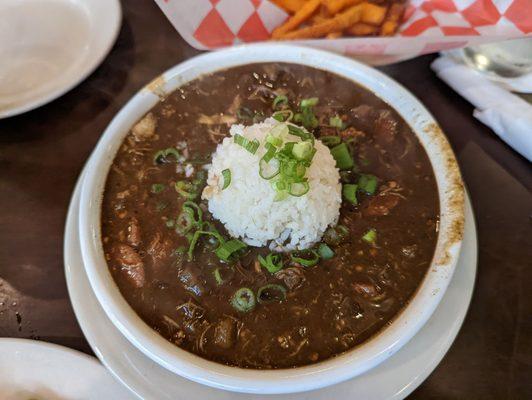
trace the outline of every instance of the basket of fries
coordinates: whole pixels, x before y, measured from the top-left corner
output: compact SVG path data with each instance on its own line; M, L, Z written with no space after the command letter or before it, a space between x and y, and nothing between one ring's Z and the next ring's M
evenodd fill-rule
M155 0L176 29L190 45L199 49L208 50L242 43L272 40L289 41L324 49L355 57L371 64L386 64L433 52L483 43L522 37L532 34L532 15L530 0Z

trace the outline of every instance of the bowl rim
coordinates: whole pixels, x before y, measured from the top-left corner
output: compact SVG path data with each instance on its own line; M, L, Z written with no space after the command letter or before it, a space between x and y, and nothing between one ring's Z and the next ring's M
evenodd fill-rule
M399 84L379 71L351 59L320 50L290 45L266 43L239 46L200 55L178 64L154 80L136 94L118 113L104 132L88 162L81 190L79 221L82 259L91 285L100 304L113 323L130 342L147 356L167 369L188 379L217 388L247 393L276 394L298 392L316 389L346 380L369 370L393 354L413 337L429 318L441 299L453 274L462 242L464 222L464 190L459 168L449 143L432 116L414 96ZM232 367L209 361L173 345L145 324L122 296L109 271L103 253L100 232L100 209L107 173L118 148L133 125L168 93L192 79L204 74L240 65L264 62L283 62L301 64L338 74L370 90L396 110L412 128L427 153L437 181L440 209L440 227L434 257L422 282L408 304L387 327L361 345L333 358L303 367L273 370L257 370Z

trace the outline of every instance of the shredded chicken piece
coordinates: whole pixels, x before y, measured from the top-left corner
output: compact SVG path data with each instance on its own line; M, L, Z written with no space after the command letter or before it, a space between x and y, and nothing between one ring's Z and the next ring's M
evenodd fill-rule
M198 123L205 125L220 125L225 124L229 126L235 123L236 122L236 118L235 117L231 115L221 114L216 114L209 116L208 116L204 114L200 114L200 116L198 119Z
M154 115L150 112L135 125L132 129L132 134L136 141L140 141L152 138L154 136L157 125L157 121Z

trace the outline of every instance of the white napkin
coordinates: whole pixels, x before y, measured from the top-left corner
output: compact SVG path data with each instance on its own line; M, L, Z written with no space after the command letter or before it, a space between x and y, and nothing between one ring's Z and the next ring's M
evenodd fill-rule
M458 93L476 107L473 115L490 128L503 140L526 158L532 162L532 106L524 100L499 86L465 65L446 56L441 56L430 65L438 76L454 89Z

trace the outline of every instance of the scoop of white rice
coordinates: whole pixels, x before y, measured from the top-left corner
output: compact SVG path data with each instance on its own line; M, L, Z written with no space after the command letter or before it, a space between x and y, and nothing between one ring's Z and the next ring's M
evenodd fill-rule
M266 151L263 144L267 133L279 122L271 117L262 123L258 123L251 126L233 125L230 130L231 137L225 138L215 151L208 173L207 185L202 196L208 200L209 210L213 216L224 224L230 235L239 238L250 246L265 246L269 244L271 249L282 251L309 248L320 239L327 227L335 225L338 219L341 202L341 187L339 173L335 166L335 161L328 148L318 140L315 141L316 152L306 173L310 190L300 197L290 196L280 201L274 201L275 193L270 181L262 178L259 174L259 162ZM261 144L256 153L252 154L234 141L234 134L239 134L251 140L257 139ZM229 187L221 191L223 184L222 171L226 169L231 170L231 181ZM301 141L298 137L290 135L290 141Z

